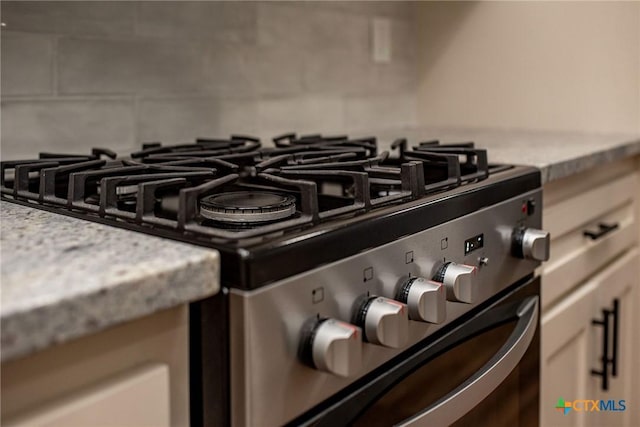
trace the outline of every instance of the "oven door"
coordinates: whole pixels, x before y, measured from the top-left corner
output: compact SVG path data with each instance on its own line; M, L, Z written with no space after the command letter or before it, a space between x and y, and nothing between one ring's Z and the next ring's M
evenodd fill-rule
M346 425L365 426L429 426L462 425L519 426L538 426L539 371L539 279L531 279L515 286L502 297L436 337L429 338L355 383L348 389L294 421L291 425L336 426Z

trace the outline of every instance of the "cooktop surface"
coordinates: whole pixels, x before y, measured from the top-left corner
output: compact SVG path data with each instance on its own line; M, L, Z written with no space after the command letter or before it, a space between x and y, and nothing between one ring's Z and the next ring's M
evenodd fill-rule
M347 241L357 237L360 245L370 246L384 243L410 231L402 213L410 214L418 206L438 204L438 210L411 222L413 227L422 227L457 216L491 201L487 192L482 202L459 204L452 201L456 194L473 192L506 180L513 174L513 165L489 165L486 150L478 148L471 142L443 144L436 140L420 142L410 147L406 139L395 139L389 151L379 152L376 137L352 139L347 136L299 135L292 133L273 138L273 146L265 147L257 138L236 135L226 139L199 138L193 143L171 145L144 143L139 151L124 154L97 147L88 154L40 153L38 158L0 162L2 199L65 214L216 248L235 257L243 259L254 259L259 251L274 253L304 241L321 242L326 233L341 234L334 252L342 253Z

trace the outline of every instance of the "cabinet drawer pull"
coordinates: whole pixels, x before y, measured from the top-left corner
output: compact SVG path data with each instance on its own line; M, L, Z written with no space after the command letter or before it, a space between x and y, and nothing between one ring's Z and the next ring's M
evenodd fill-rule
M613 301L613 308L612 312L613 318L613 325L612 350L612 356L610 361L612 367L612 371L611 373L613 377L617 377L618 373L619 346L619 338L620 306L619 299L615 298Z
M612 359L609 355L609 335L611 310L602 309L602 320L598 319L592 320L592 325L603 327L602 342L602 354L600 358L601 366L601 370L592 369L591 374L595 376L600 376L602 380L601 387L603 391L608 391L609 385L609 363Z
M583 232L583 235L592 239L592 240L596 240L615 230L619 228L619 223L609 224L601 223L597 226L600 228L596 231L587 230Z
M591 375L602 377L602 391L608 391L609 385L609 376L618 377L619 341L619 329L620 303L618 298L613 299L613 309L602 309L603 320L597 319L592 320L592 324L603 327L602 345L601 370L591 369ZM609 348L610 338L611 336L612 348ZM612 331L609 330L612 325Z

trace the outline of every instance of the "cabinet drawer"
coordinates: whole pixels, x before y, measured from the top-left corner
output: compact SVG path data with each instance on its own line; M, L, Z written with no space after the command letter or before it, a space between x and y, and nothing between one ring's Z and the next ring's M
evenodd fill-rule
M638 196L638 173L630 173L613 181L599 185L587 191L583 191L550 206L545 206L543 214L543 224L545 229L551 233L552 239L561 236L587 224L619 207L626 205L632 205ZM545 193L545 201L547 196Z
M635 174L629 174L613 182L602 185L594 189L563 201L545 210L544 215L545 228L551 232L551 259L543 267L542 307L546 307L607 264L618 254L634 245L638 238L636 202L637 191ZM615 225L618 227L609 231L600 226ZM595 233L592 237L586 236L585 232Z

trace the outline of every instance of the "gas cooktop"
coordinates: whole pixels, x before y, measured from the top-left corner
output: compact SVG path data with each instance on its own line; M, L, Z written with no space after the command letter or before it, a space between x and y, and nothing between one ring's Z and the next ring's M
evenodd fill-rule
M347 247L373 246L410 232L411 224L447 220L483 206L477 203L457 208L450 202L424 217L410 219L412 208L451 198L452 194L471 193L480 186L516 178L511 165L489 165L486 150L476 148L472 142L441 144L436 140L417 143L411 149L406 138L392 142L390 151L379 152L375 137L353 139L346 136L298 135L292 133L273 138L274 147L263 147L259 139L247 136L232 136L228 139L198 139L193 143L174 145L147 143L139 150L122 157L107 149L95 148L87 155L41 153L37 159L0 162L1 193L3 199L65 214L220 249L225 261L241 266L232 270L230 281L251 287L289 275L297 270L345 256ZM323 254L315 260L270 268L266 258L310 239ZM266 260L258 278L241 265L255 262ZM532 186L540 186L538 179L529 177ZM487 204L491 204L492 194L484 194ZM320 238L340 234L340 240ZM400 221L390 228L389 221Z

